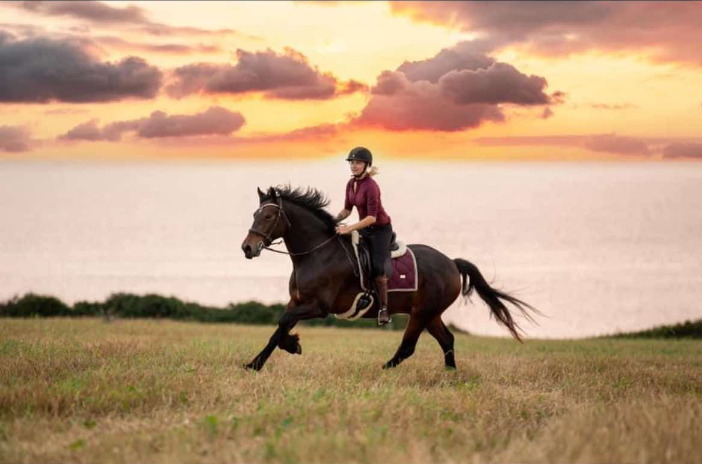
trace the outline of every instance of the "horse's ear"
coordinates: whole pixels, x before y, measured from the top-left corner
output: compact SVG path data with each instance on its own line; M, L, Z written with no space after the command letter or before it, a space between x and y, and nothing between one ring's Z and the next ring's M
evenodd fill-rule
M261 189L257 187L257 190L260 202L262 202L266 195L265 194Z

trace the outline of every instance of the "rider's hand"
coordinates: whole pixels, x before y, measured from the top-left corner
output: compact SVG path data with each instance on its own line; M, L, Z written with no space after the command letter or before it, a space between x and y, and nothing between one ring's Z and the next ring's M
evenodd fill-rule
M344 235L349 234L353 231L352 230L351 228L347 226L342 224L342 225L337 226L336 229L337 234Z

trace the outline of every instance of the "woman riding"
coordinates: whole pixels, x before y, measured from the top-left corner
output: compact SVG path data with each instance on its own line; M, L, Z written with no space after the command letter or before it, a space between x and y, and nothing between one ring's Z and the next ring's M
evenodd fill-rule
M366 147L357 147L352 149L346 159L349 163L352 175L346 187L345 204L344 208L336 217L337 222L344 220L350 215L354 206L358 209L359 222L349 225L338 225L336 230L338 234L349 234L356 229L366 239L370 249L372 264L372 273L379 296L381 306L378 315L378 325L384 325L391 321L387 307L387 298L388 278L385 269L385 263L390 257L390 247L392 236L392 230L391 219L382 206L380 189L372 177L377 173L377 167L372 166L372 153Z

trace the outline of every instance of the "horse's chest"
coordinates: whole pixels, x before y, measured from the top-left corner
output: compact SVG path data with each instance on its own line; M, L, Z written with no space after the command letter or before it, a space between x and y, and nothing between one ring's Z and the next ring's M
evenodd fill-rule
M332 279L328 272L311 272L308 270L295 269L291 277L290 288L290 297L297 302L301 302L319 298L320 294L324 293L325 290L329 289L332 283Z

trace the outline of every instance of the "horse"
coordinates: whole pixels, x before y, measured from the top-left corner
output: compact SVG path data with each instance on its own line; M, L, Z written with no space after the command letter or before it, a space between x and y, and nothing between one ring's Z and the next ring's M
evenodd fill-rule
M326 208L330 202L323 193L311 187L293 189L288 185L269 188L265 193L258 188L259 206L253 214L253 222L241 246L246 258L251 259L260 256L263 249L289 254L294 266L288 283L290 299L278 321L277 328L262 351L244 368L260 371L276 347L293 354L302 354L299 335L289 333L299 321L343 313L354 303L355 297L363 290L355 273L355 259L349 235L338 235L335 230L336 221ZM388 308L391 314L404 313L410 316L400 345L393 357L383 365L383 369L394 368L413 354L420 334L426 329L437 341L443 351L445 368L455 369L454 337L441 319L441 314L461 295L468 300L474 290L488 306L497 322L507 328L513 337L521 343L520 329L504 302L512 303L528 320L534 321L529 311L539 313L535 308L511 295L491 287L475 265L464 259L451 259L436 249L424 244L411 244L407 247L414 252L418 274L417 290L412 292L393 292L388 295ZM270 248L272 242L281 237L288 253ZM362 317L377 318L377 308L373 307Z

